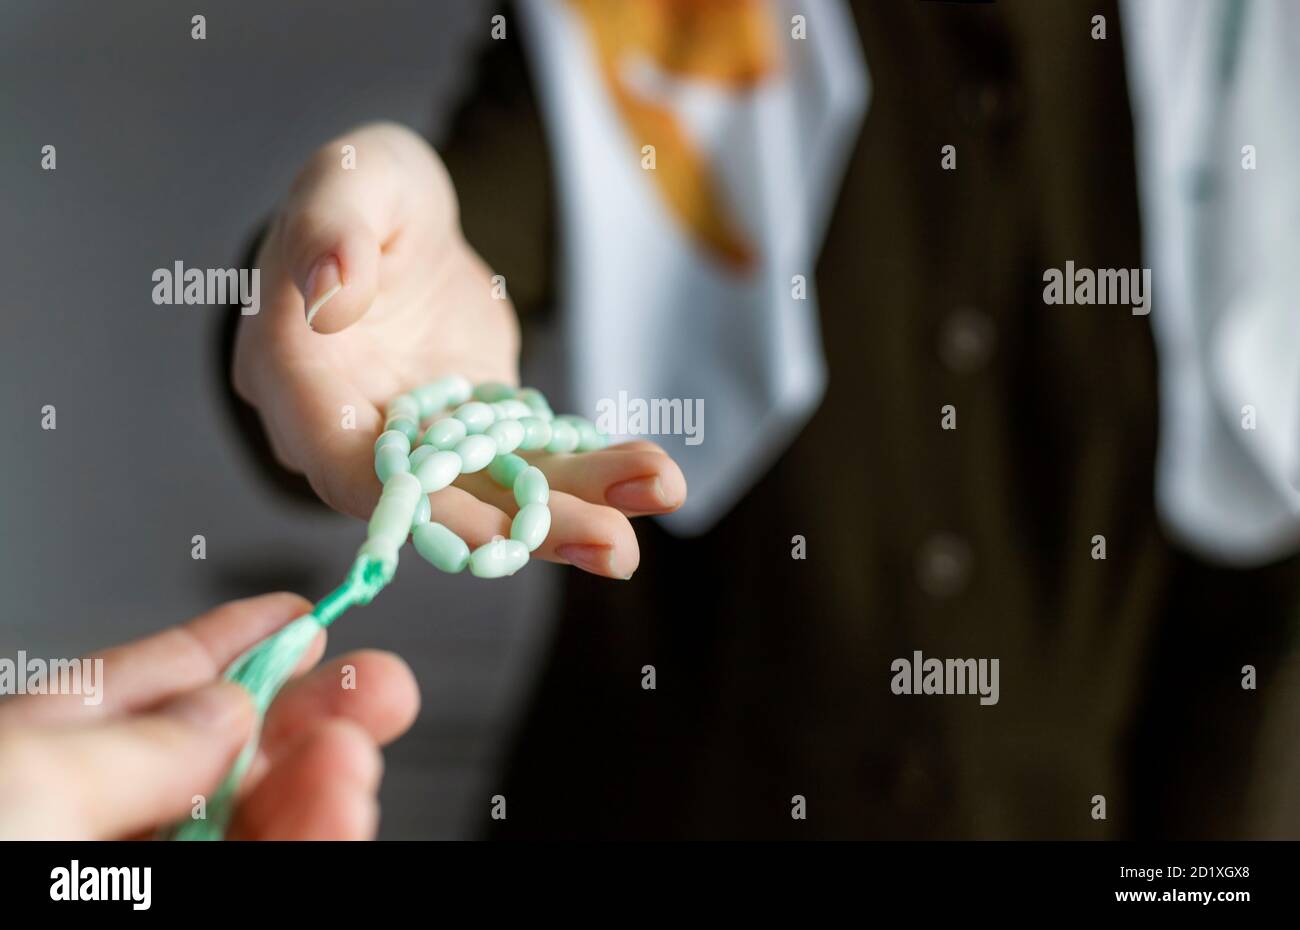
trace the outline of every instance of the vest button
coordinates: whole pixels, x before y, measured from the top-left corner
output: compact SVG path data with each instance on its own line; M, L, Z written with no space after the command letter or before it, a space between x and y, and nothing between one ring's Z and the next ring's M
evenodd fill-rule
M958 95L958 110L963 123L970 129L981 130L1005 127L1017 120L1021 112L1021 96L1019 90L1013 85L994 82L984 82L966 86Z
M950 533L941 533L932 536L923 543L918 552L916 566L918 582L923 591L935 598L944 598L957 595L967 587L972 570L973 559L970 547L962 538Z
M940 332L938 350L941 361L950 371L960 374L972 373L984 368L992 354L996 338L996 332L993 322L987 314L970 307L960 307L951 313L944 323Z

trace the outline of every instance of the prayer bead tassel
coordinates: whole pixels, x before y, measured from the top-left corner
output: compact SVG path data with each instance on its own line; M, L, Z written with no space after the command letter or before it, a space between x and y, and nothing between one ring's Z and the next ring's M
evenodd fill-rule
M320 630L350 608L367 604L394 578L400 551L409 535L418 554L441 571L455 574L466 570L480 579L511 576L525 565L550 533L549 485L543 472L514 450L562 453L603 448L607 440L589 421L577 416L555 416L542 393L493 382L474 386L462 376L449 376L395 396L385 408L385 428L373 444L374 468L383 490L367 525L367 536L343 584L317 603L310 614L296 620L254 646L227 669L224 677L245 687L253 697L261 718ZM498 537L473 550L449 527L431 520L432 507L429 496L445 489L461 475L486 470L495 483L512 491L519 509L511 524L510 538ZM207 819L182 821L170 833L176 839L221 839L232 814L243 776L258 747L256 735L245 747L207 807Z

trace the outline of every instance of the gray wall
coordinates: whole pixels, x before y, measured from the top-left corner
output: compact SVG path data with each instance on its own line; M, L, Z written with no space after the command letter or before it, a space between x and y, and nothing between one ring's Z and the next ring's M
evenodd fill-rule
M492 10L474 2L212 2L19 0L0 7L0 422L3 432L0 508L0 655L69 656L158 630L226 599L285 588L315 599L339 581L364 533L361 523L280 500L251 470L222 418L220 376L213 365L214 309L153 306L151 272L179 260L192 267L233 265L241 243L285 188L296 167L314 146L361 120L392 117L424 130L454 95L466 59ZM509 581L489 584L445 576L408 558L394 585L367 609L348 615L331 634L330 653L363 646L395 649L411 663L422 687L423 709L417 727L388 753L382 836L403 838L466 836L485 812L494 762L533 673L557 577L553 566L535 565ZM40 150L47 143L57 146L57 171L40 170ZM207 40L189 38L193 13L207 16ZM58 430L40 429L40 409L56 405ZM207 561L191 559L191 536L207 536Z

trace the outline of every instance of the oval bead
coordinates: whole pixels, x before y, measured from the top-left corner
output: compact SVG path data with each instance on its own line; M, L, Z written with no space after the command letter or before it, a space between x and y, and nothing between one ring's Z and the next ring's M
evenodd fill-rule
M577 431L578 436L577 451L589 451L596 449L603 448L605 444L595 426L590 420L580 416L567 414L556 417L556 420L568 423Z
M429 445L420 445L408 455L411 473L416 473L421 463L439 450Z
M466 474L477 472L488 466L497 453L495 442L489 436L479 434L468 436L455 446L455 452L461 459L461 473Z
M380 447L375 456L375 472L381 483L386 485L393 476L410 470L410 463L407 454L400 445L392 443Z
M513 398L491 404L497 419L517 419L533 415L533 410L526 404Z
M517 399L525 403L533 411L535 416L547 421L553 419L554 415L547 400L541 392L534 388L523 388L516 395Z
M536 503L546 504L549 500L549 485L543 472L535 466L528 466L519 473L514 482L513 491L516 501L520 508Z
M453 417L445 417L433 423L426 431L422 442L440 450L450 450L468 435L468 431L464 422Z
M409 394L400 394L389 402L386 408L386 415L389 419L399 416L419 421L420 415L420 407L418 401Z
M487 382L476 387L462 376L448 376L395 396L385 407L385 429L375 442L375 470L385 487L367 525L369 534L361 553L381 563L390 576L408 534L422 556L441 570L455 573L467 568L479 578L497 578L514 574L528 562L530 554L544 543L552 526L549 483L544 473L513 452L519 450L564 453L604 448L610 439L589 420L575 415L555 416L543 394L532 387L517 390L502 382ZM485 469L496 483L511 490L520 510L511 521L510 538L497 538L473 551L448 527L431 521L432 507L428 495L453 483L457 476ZM445 412L421 434L419 423L439 414ZM422 444L412 448L418 436Z
M429 498L426 494L421 494L419 502L414 516L412 522L412 529L420 525L428 523L431 518L431 506Z
M469 434L481 434L495 421L495 415L488 404L476 401L472 401L460 406L452 416L464 423Z
M474 400L490 403L514 398L515 389L503 382L484 382L475 387L473 393Z
M489 465L487 470L490 477L496 482L506 489L513 489L516 478L528 465L527 461L515 454L498 454Z
M461 472L462 460L460 455L453 451L437 451L431 449L431 453L420 465L414 473L420 483L423 493L428 494L441 490L451 484Z
M528 451L544 449L551 439L552 435L551 424L547 421L534 416L528 416L518 421L523 428L524 434L518 448Z
M546 504L534 503L521 508L513 519L510 533L511 539L522 542L530 552L534 551L542 544L550 530L551 522L551 513Z
M381 433L374 444L374 452L377 454L382 446L389 444L395 444L401 446L404 455L410 453L410 439L403 433L396 430L388 430Z
M447 406L446 395L435 382L415 388L410 392L418 404L418 419L424 419L433 415Z
M388 418L385 424L385 431L398 431L405 435L409 442L414 443L419 435L419 426L415 419L402 416L397 416Z
M458 406L470 400L473 390L472 384L465 378L459 375L452 375L433 382L431 386L444 396L443 406Z
M420 482L410 473L401 473L393 476L385 484L379 500L368 523L368 538L375 541L377 545L386 545L399 549L409 533L421 494Z
M597 429L594 424L589 421L583 420L577 427L579 438L577 450L581 452L599 450L605 448L608 444L608 437Z
M496 539L474 550L469 557L469 570L474 576L482 578L497 578L512 575L525 565L529 558L528 548L521 542L511 539Z
M547 451L553 453L563 453L572 452L578 446L579 436L577 429L569 422L557 419L551 423L552 435L551 441L546 446Z
M444 525L434 522L429 522L416 527L412 535L415 548L424 559L442 571L455 574L463 571L470 561L470 551L466 543L456 534Z
M521 444L524 434L524 429L516 419L499 419L486 430L485 435L493 439L496 444L498 455L511 453Z

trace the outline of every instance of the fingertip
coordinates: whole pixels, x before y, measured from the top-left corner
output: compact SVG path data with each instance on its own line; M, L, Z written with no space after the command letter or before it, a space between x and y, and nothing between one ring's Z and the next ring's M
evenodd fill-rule
M301 297L304 323L315 332L325 334L337 332L351 326L368 311L377 292L381 251L380 240L354 209L336 204L314 206L309 212L296 216L286 224L285 239L289 265L293 270L294 283Z
M372 738L360 724L345 718L333 718L321 722L308 737L305 757L311 758L320 770L330 772L331 777L366 792L374 792L382 779L384 766L382 754Z
M301 735L325 720L343 720L360 726L373 742L383 745L395 740L408 730L418 716L420 705L419 689L414 674L405 662L392 653L374 650L360 650L337 658L284 689L270 709L263 729L263 745L274 758L296 744Z
M347 720L336 719L323 721L302 736L288 753L276 760L240 805L231 834L244 839L281 840L355 840L372 838L378 829L379 811L376 792L383 775L383 757L362 728Z
M607 488L607 501L629 513L670 513L680 508L685 502L687 489L684 475L676 461L656 447L629 450L624 457L628 471L641 471L640 475Z
M316 333L332 334L350 327L367 313L377 292L379 251L378 244L371 241L347 240L334 253L321 257L310 271L308 281L303 285L305 323Z
M317 260L307 275L306 281L301 287L304 303L307 326L311 328L320 311L343 288L343 280L338 260L331 254Z
M565 543L556 547L554 555L561 562L575 567L594 575L615 580L629 580L639 565L639 549L635 546L614 546L599 544Z
M686 478L679 465L670 457L664 455L664 460L660 465L660 486L665 505L665 512L672 512L678 510L687 501L688 489Z
M376 667L369 677L369 687L375 689L368 696L375 705L375 713L367 722L368 730L381 745L385 745L408 731L418 717L421 706L421 696L416 676L406 661L394 653L377 650L363 650L346 657L356 663L373 663Z

